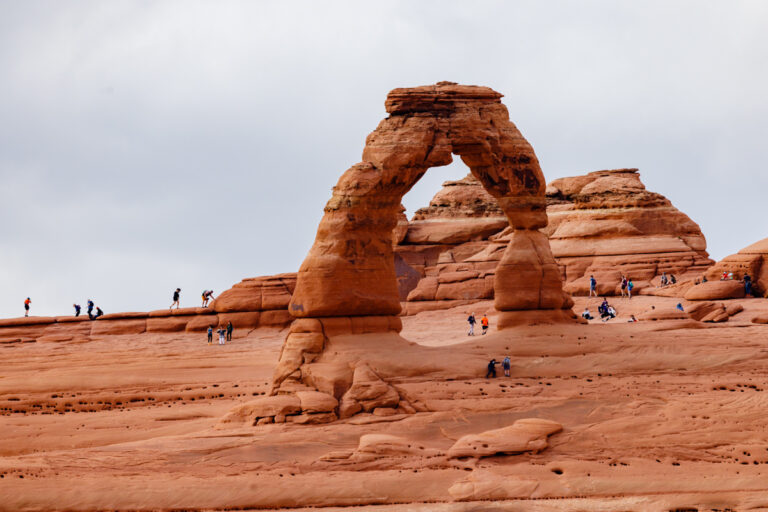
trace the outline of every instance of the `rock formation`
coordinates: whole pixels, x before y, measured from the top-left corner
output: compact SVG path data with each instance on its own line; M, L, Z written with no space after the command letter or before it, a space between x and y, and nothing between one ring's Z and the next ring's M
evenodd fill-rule
M698 293L702 299L735 298L744 296L744 285L740 282L747 273L752 281L752 295L762 297L768 293L768 249L768 238L765 238L741 250L737 253L726 257L708 269L705 275L709 282L703 284L695 288L703 288ZM719 281L724 273L733 273L734 280Z
M555 180L547 186L547 211L550 224L542 230L548 237L568 292L575 295L588 294L588 276L596 275L599 293L607 295L618 293L621 274L633 278L636 292L648 287L663 271L685 280L699 274L712 263L706 252L706 241L698 226L661 195L646 190L636 169L619 169ZM407 313L474 300L493 298L496 267L512 234L496 202L471 175L461 180L446 182L427 207L416 212L404 240L396 249L397 255L422 277L414 288L400 290L408 299Z
M402 218L401 199L430 167L450 164L454 153L459 155L485 190L493 197L512 228L495 263L494 293L496 309L500 311L499 328L530 323L573 320L572 301L562 290L561 275L550 250L546 235L540 231L547 223L544 177L532 148L510 120L500 94L488 88L443 82L436 85L391 91L385 103L389 116L367 138L362 161L345 172L335 186L318 229L315 243L301 266L288 311L297 318L288 334L274 378L273 393L294 392L305 387L327 391L337 399L367 408L365 394L349 396L360 369L333 367L333 356L327 355L326 345L333 336L401 331L401 309L393 246L398 237L395 230ZM381 406L395 407L400 402L393 397Z

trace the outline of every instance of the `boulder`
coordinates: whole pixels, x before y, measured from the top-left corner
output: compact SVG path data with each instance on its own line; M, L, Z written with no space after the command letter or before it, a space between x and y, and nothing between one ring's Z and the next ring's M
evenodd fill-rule
M717 281L709 281L701 283L690 288L685 292L684 299L693 301L706 300L745 298L745 288L743 282L735 280L725 280L721 281Z
M461 437L448 451L448 458L471 457L475 458L486 457L501 454L516 454L529 451L536 453L545 449L548 445L547 440L549 435L562 431L562 425L553 421L535 418L516 420L511 426L488 431L478 434L472 434Z
M299 391L296 394L300 401L302 413L323 413L334 412L340 403L332 396L328 394L316 391Z
M296 395L276 395L274 396L264 396L233 408L221 421L223 423L255 423L259 418L272 417L279 415L285 416L301 413L301 401Z

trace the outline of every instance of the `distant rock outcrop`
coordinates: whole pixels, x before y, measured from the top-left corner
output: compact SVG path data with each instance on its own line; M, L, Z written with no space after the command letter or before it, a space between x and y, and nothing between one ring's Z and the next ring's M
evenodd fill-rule
M632 277L637 292L656 283L661 273L673 274L680 280L698 275L712 264L706 251L706 241L698 225L672 205L664 196L646 190L636 168L593 172L583 176L553 180L546 189L549 225L541 230L549 237L553 253L560 268L567 292L575 295L588 294L588 276L595 275L600 295L619 294L621 275ZM410 313L453 305L468 301L493 298L496 266L512 234L496 202L470 174L462 180L446 182L427 207L416 211L404 240L396 249L397 256L422 275L415 287L400 290L407 298L406 311Z
M737 253L726 257L708 269L705 275L710 282L720 280L725 272L726 275L733 273L733 280L741 281L746 273L750 276L752 283L752 295L762 297L768 294L768 251L768 238L765 238L741 250ZM731 282L731 288L735 290L740 287L742 298L744 294L744 284ZM721 285L725 287L730 285ZM739 293L735 291L731 293Z

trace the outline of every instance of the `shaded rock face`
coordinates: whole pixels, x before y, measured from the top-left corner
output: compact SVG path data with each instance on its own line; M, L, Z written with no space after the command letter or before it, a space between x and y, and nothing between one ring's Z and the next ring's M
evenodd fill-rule
M547 237L568 293L579 295L588 293L590 275L596 276L599 294L612 295L620 293L621 275L632 277L637 293L663 272L675 274L679 280L699 274L712 264L706 252L706 241L698 225L677 209L663 195L646 190L635 168L593 172L583 176L553 180L546 188L548 225L540 230ZM494 206L486 203L494 200L471 175L461 180L446 183L427 207L416 211L404 241L396 249L398 256L423 276L413 289L400 291L407 294L406 313L413 313L448 302L455 304L464 301L493 298L497 265L508 244L517 237Z
M747 273L752 281L752 295L763 297L768 294L768 238L765 238L741 250L735 254L728 256L711 267L705 274L706 278L711 282L720 280L724 272L733 274L734 279L741 281ZM733 294L740 293L742 297L745 291L743 284L735 284L732 280L730 284L724 282L718 286L707 283L712 289L711 298L723 298L717 296L716 292L725 289L732 289Z
M393 245L402 235L402 198L430 167L448 165L456 153L467 164L480 186L495 200L495 204L470 203L459 194L445 201L466 205L467 213L488 215L491 225L481 228L486 236L508 224L515 230L502 246L495 264L495 307L501 312L499 328L534 319L572 320L571 298L562 291L561 275L542 230L547 224L545 182L534 151L510 120L500 94L488 88L443 82L436 85L392 90L385 103L389 115L367 138L362 161L342 174L326 207L312 248L300 268L288 311L299 320L289 333L273 381L272 394L292 392L304 385L329 386L332 396L341 396L345 411L354 409L353 397L365 408L365 401L343 393L350 385L348 371L336 369L322 354L324 341L306 350L299 341L311 333L329 339L329 328L338 335L371 332L399 332L402 288L417 284L414 273L403 272L409 265L402 265L399 282ZM408 227L405 238L418 239L418 235ZM385 403L399 404L396 391ZM448 240L457 240L454 235L446 234Z

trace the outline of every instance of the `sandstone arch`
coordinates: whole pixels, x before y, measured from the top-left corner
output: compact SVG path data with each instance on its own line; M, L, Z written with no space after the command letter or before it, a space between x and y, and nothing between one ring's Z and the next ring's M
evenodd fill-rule
M286 340L274 378L273 392L293 389L285 381L321 388L308 365L318 360L327 339L334 335L400 331L400 305L396 282L391 236L400 212L401 199L430 167L448 165L457 153L489 193L496 198L515 230L495 274L495 306L500 312L499 328L525 323L549 322L573 319L571 298L562 291L560 272L550 250L548 238L538 230L547 225L544 177L533 149L509 119L507 108L501 102L502 95L489 88L443 82L430 86L391 90L385 104L389 116L368 136L362 160L341 176L325 209L313 247L301 266L289 310L296 319ZM337 395L344 390L333 386L325 391Z

